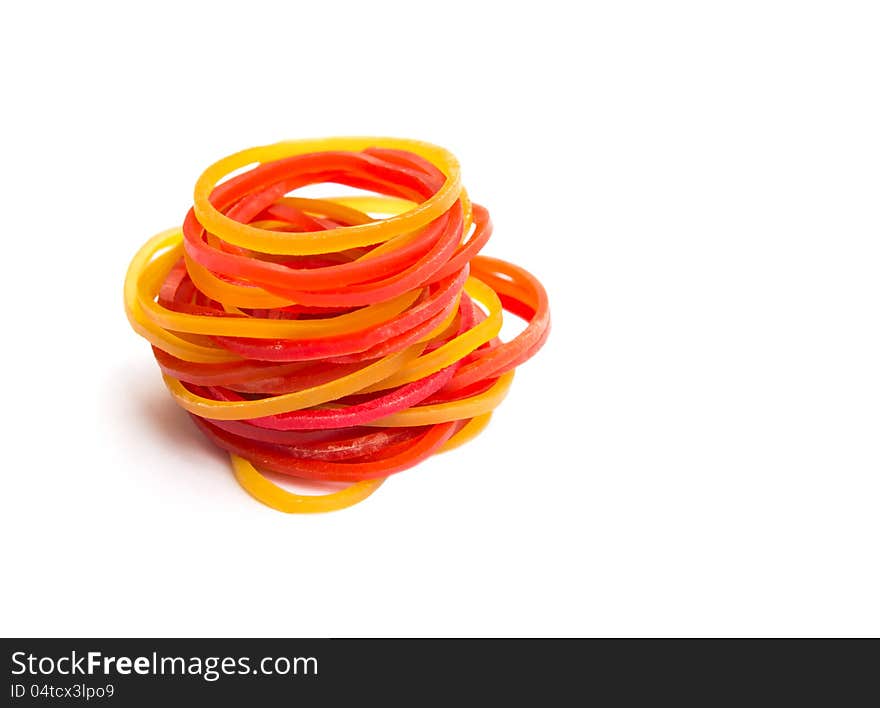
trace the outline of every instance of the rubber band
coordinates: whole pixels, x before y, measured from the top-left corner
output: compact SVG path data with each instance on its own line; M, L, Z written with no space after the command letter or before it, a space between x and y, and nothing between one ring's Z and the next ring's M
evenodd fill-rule
M373 386L363 389L365 393L406 384L430 375L461 360L479 347L494 339L500 331L502 324L502 303L494 291L476 278L469 278L465 285L465 289L468 294L486 304L490 313L487 318L435 349L412 360L393 375Z
M259 252L298 255L317 254L380 243L400 234L420 228L444 213L458 197L461 190L459 162L446 150L420 141L386 138L352 137L291 141L245 150L220 160L209 167L196 182L193 199L195 216L204 228L231 244ZM253 163L271 163L286 158L333 150L356 152L378 145L408 151L423 157L443 171L446 179L441 189L429 199L409 210L386 220L322 232L293 236L254 228L231 219L216 210L211 201L211 193L218 183L229 173Z
M382 381L417 356L421 347L417 345L400 353L388 356L359 370L318 386L290 393L255 400L219 401L201 397L193 393L177 380L167 375L163 376L166 385L174 398L181 407L190 412L206 418L222 420L238 420L262 416L268 416L315 406L355 393L378 381Z
M254 499L287 513L313 513L345 508L368 498L391 475L410 469L431 455L455 449L480 434L509 390L517 367L541 349L550 331L548 296L539 281L522 268L479 254L494 230L487 209L471 202L462 186L458 161L446 150L420 141L360 137L292 141L245 150L213 163L197 180L192 205L181 226L155 235L136 253L125 276L125 311L133 329L149 341L171 395L210 440L229 452L236 480ZM344 482L349 486L318 495L294 493L277 485L267 474L320 482ZM323 182L345 185L367 193L319 199L298 196L296 189ZM525 328L509 343L499 340L504 310L526 320Z
M353 312L325 319L302 320L260 320L240 318L221 318L176 312L163 307L154 301L162 281L169 274L166 264L179 260L182 248L178 245L168 253L155 259L145 267L137 281L137 302L142 312L157 326L166 330L196 334L261 338L281 338L294 340L356 332L388 320L404 311L419 298L420 290L412 290L385 302L363 308Z
M318 513L342 509L353 505L367 498L381 486L385 478L372 479L354 483L342 490L324 495L305 495L288 492L261 475L251 463L235 454L230 455L236 478L244 489L259 501L277 510L289 513Z
M258 471L249 461L232 453L230 457L236 478L242 487L257 500L279 511L287 513L319 513L343 509L362 501L375 492L384 482L386 478L371 479L353 483L341 490L323 495L305 495L292 493L273 483ZM440 448L440 452L446 452L456 448L471 440L484 430L491 417L491 412L470 420Z

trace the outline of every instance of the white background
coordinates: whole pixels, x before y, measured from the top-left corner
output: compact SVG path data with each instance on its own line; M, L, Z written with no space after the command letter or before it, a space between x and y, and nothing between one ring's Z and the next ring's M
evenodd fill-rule
M880 276L880 42L880 23L871 3L812 2L650 3L452 3L429 3L106 3L6 3L0 18L2 108L4 460L0 626L6 635L478 635L877 635L880 631L878 551L880 484ZM150 234L182 221L199 171L225 153L282 139L338 134L384 134L422 138L448 147L460 157L469 193L492 210L497 231L485 252L515 261L541 276L551 296L554 329L546 348L519 372L511 394L481 439L390 480L373 498L350 510L321 516L287 516L261 506L239 489L223 456L205 442L167 396L146 343L129 330L122 308L122 278L129 258Z

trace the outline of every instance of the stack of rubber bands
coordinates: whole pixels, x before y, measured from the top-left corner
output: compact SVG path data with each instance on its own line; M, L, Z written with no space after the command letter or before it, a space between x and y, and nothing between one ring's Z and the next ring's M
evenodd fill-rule
M371 495L389 475L408 469L435 453L455 447L479 434L509 389L516 369L543 345L551 325L546 292L537 279L520 267L478 254L493 232L487 209L470 202L462 186L458 161L443 148L417 141L383 138L333 138L285 142L243 151L216 162L203 173L195 187L194 202L183 223L150 239L132 260L125 282L125 308L133 329L149 341L170 393L209 439L230 453L236 478L254 498L285 512L319 512L347 507ZM327 494L296 494L274 483L278 475L347 485ZM356 195L321 199L290 195L298 189L329 182L361 190ZM503 309L527 321L524 330L509 342L499 340Z

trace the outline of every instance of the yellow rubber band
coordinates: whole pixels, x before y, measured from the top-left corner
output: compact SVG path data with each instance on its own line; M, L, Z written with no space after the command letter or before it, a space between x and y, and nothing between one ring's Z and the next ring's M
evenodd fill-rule
M182 239L181 228L173 228L158 234L149 240L136 254L132 260L126 275L124 290L124 299L126 315L133 329L155 346L180 359L200 363L219 363L240 360L238 356L223 349L196 344L169 332L159 327L147 318L139 304L138 291L138 281L142 272L156 253L180 243Z
M185 251L184 256L188 273L194 285L202 292L213 300L238 307L260 309L272 309L293 305L293 301L272 294L257 286L240 286L218 278L209 270L191 258Z
M196 395L185 388L179 380L167 375L162 375L167 387L179 405L188 411L205 418L217 420L238 420L268 416L309 408L359 392L363 388L388 377L418 355L425 345L417 344L397 353L385 357L354 372L320 385L289 393L272 396L257 400L231 401L219 401Z
M481 433L487 426L492 417L492 413L487 413L473 418L440 448L439 452L446 452L455 449L471 440Z
M418 203L406 199L382 195L352 195L348 196L336 196L327 198L326 201L358 210L364 213L386 216L396 216L417 207Z
M226 157L210 166L198 179L194 192L194 214L205 229L228 243L259 252L290 255L314 255L381 243L399 234L419 229L440 216L458 199L461 191L460 167L456 158L445 149L421 141L376 137L344 137L283 142L245 150ZM263 163L303 154L322 151L360 151L370 147L379 147L408 150L429 160L447 176L442 188L424 202L404 213L384 220L317 232L295 233L267 230L240 223L222 214L210 203L210 195L218 183L231 172L254 163Z
M160 257L140 263L141 270L134 273L137 291L137 303L145 316L160 328L171 331L220 336L234 336L250 338L299 340L357 332L389 320L404 311L417 300L421 293L421 289L413 290L386 301L364 307L349 313L321 319L301 320L274 320L251 318L224 318L176 312L163 307L154 301L163 281L181 253L182 248L179 237L171 252ZM170 253L177 253L173 259Z
M276 202L293 207L314 216L319 216L360 224L370 223L373 219L363 210L333 200L298 197L282 197Z
M502 304L496 292L476 278L471 277L466 282L465 289L471 296L486 305L489 311L489 316L477 325L429 353L423 355L408 364L394 375L376 385L364 390L364 394L398 386L418 380L438 371L460 360L499 334L503 319Z
M274 509L287 513L317 513L333 511L351 506L367 498L380 487L386 478L373 479L357 482L339 491L324 495L306 495L296 494L283 489L266 478L248 461L234 454L230 454L234 473L240 485L257 500Z
M430 425L480 416L495 409L506 396L514 377L514 370L504 374L486 391L478 395L452 402L417 406L362 425L374 427L404 427Z
M195 286L210 298L222 303L245 308L269 309L294 305L294 301L275 295L258 286L235 284L217 277L212 272L184 253L187 269ZM368 223L373 220L362 211L345 205L349 202L368 207L381 207L386 201L389 205L382 208L382 213L397 214L412 208L416 203L397 198L380 196L376 197L343 197L333 198L344 203L327 200L287 197L279 199L278 202L288 204L303 211L330 216L344 216L349 220ZM386 253L403 247L419 238L422 230L417 230L396 236L365 253L359 255L353 260L360 261L371 260ZM462 200L466 203L464 235L468 234L472 220L472 208L462 189ZM253 226L266 226L284 223L271 221L267 222L253 222Z

